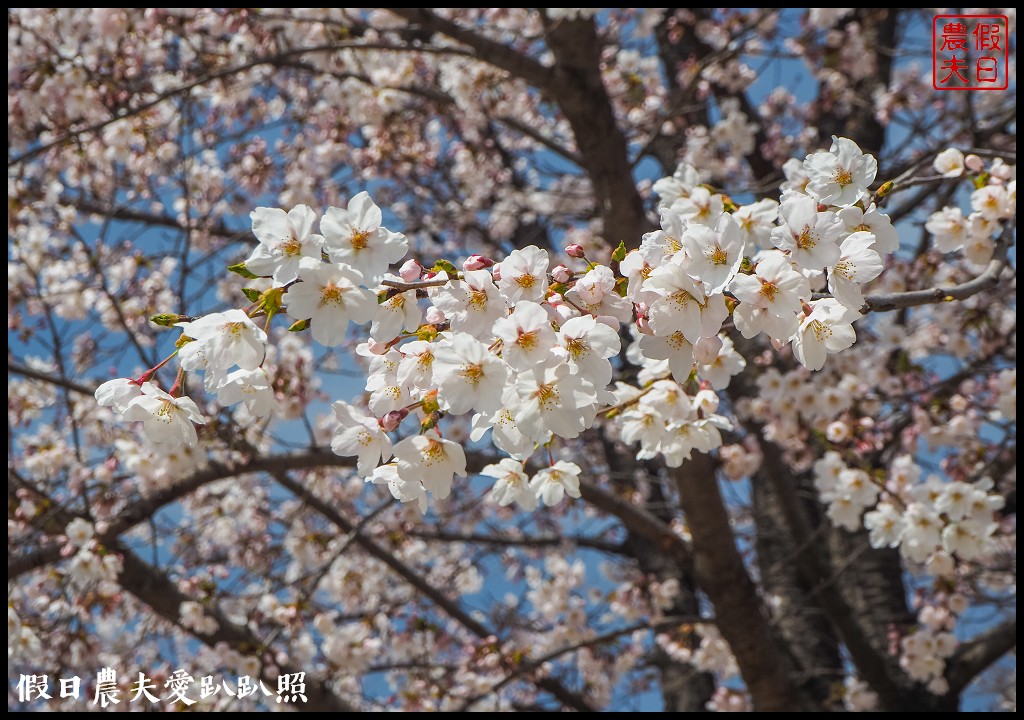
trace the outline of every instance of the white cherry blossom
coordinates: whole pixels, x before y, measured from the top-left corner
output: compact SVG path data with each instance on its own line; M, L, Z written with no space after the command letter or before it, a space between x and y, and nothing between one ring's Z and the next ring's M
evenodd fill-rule
M130 379L124 378L116 378L103 383L95 390L94 395L99 406L111 407L123 414L131 400L142 394L141 385Z
M488 465L483 468L481 475L495 478L495 482L489 494L491 500L501 506L506 506L516 502L524 511L531 511L536 508L538 499L536 493L531 489L529 477L524 470L521 462L508 458L504 458L497 463Z
M547 252L532 245L521 249L513 250L506 259L497 265L499 275L498 286L501 295L507 303L512 304L525 300L539 303L544 300L548 289L548 273L550 262Z
M582 310L596 316L610 316L621 322L628 322L632 317L633 306L631 302L616 292L616 279L610 268L602 265L592 269L576 281L572 289L566 293L566 298L574 303Z
M387 462L392 456L392 441L380 425L377 419L366 415L350 404L340 400L333 403L332 407L339 425L336 430L331 441L331 448L334 453L342 456L357 455L357 466L360 476L369 477L381 461Z
M838 352L851 346L856 341L856 335L851 323L860 317L859 312L844 306L837 300L830 298L810 302L812 310L801 322L798 332L793 337L793 350L798 360L809 370L820 370L824 365L827 354Z
M498 319L493 325L493 334L502 341L502 357L513 369L523 371L530 370L546 361L557 340L555 332L551 326L547 312L539 304L528 301L519 301L511 315Z
M245 262L246 269L257 275L273 277L274 286L282 286L297 280L301 258L320 259L324 241L321 235L310 233L317 214L306 205L297 205L286 213L283 209L259 207L250 213L253 233L260 242Z
M424 315L417 302L415 290L403 292L397 292L377 306L376 313L371 324L370 337L383 342L389 342L400 334L404 330L413 333L419 326Z
M242 310L232 309L221 313L212 313L191 322L177 323L183 332L201 345L203 354L209 366L217 370L226 370L236 365L244 370L254 370L263 362L266 350L267 336L264 330L258 327Z
M521 402L515 416L516 425L525 436L538 443L546 442L548 432L566 438L575 438L593 422L596 411L596 394L577 375L573 375L568 365L561 363L552 367L544 367L519 374L513 387Z
M194 401L187 397L173 397L149 381L142 384L142 394L129 401L125 410L124 417L129 420L142 421L145 434L154 443L183 444L191 447L197 445L198 437L194 424L206 424L205 420Z
M811 198L803 196L795 196L784 201L780 207L780 214L783 224L772 231L772 242L780 249L788 252L795 263L801 267L810 270L820 270L836 262L839 258L840 252L838 242L842 227L837 221L834 212L818 212L817 203Z
M810 286L806 277L795 271L787 257L781 253L774 251L768 251L762 255L756 266L754 275L737 274L731 284L731 289L736 298L755 307L763 308L776 317L786 319L802 310L801 299L810 297Z
M465 334L457 334L449 342L438 344L433 351L433 363L434 375L440 391L438 398L443 408L456 415L462 414L474 409L480 412L494 412L502 406L502 393L509 376L509 366L493 353L481 342Z
M883 264L878 254L873 248L876 239L871 233L860 231L848 236L841 244L841 256L838 262L829 268L828 286L834 297L844 305L854 310L859 310L864 304L863 295L860 285L876 278L882 272Z
M304 266L301 273L302 282L292 285L284 295L288 315L297 320L310 320L313 339L329 348L338 345L345 339L350 321L361 324L372 320L377 311L377 301L373 293L361 286L364 277L347 265L318 263Z
M432 432L427 435L414 435L406 438L395 445L393 449L394 456L398 462L398 477L407 482L419 481L427 491L437 499L444 499L450 495L454 475L466 477L466 460L464 450L459 444L442 438Z
M278 403L271 385L270 379L263 367L252 370L239 369L228 373L224 381L217 389L218 402L225 406L242 402L249 412L258 417L270 415L277 409Z
M350 200L346 209L329 207L320 223L327 251L332 261L350 266L359 272L368 283L375 283L386 273L391 264L400 261L408 251L408 240L402 234L389 231L382 226L383 218L381 210L364 190Z
M833 136L833 142L829 151L811 154L804 160L804 169L809 179L806 188L807 193L824 204L842 206L851 205L867 192L868 187L873 183L877 172L877 162L872 155L863 153L855 142L847 138Z
M549 507L559 504L565 495L575 499L581 497L579 474L583 471L575 463L559 460L551 466L538 471L530 481L530 486L537 498Z
M495 321L507 315L508 308L492 278L491 273L486 270L464 271L462 279L453 279L446 285L432 290L430 295L433 305L444 313L449 320L452 331L467 333L481 340L489 340L492 335L492 329Z

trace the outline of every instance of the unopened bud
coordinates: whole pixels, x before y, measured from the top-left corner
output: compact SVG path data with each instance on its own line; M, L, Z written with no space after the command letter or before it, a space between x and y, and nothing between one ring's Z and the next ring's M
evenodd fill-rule
M395 431L404 419L408 416L409 412L406 408L403 408L386 413L379 421L379 425L387 432Z
M829 206L826 204L822 203L818 203L817 207L817 211L820 212L825 212L828 210Z
M420 432L424 433L436 427L441 417L441 412L435 411L429 414L421 424Z
M965 157L964 164L968 169L974 172L981 172L984 168L984 161L978 156L974 154L970 154Z
M426 323L435 325L444 322L446 319L443 312L434 306L431 306L427 309L425 317Z
M650 327L648 318L645 316L639 316L637 319L637 327L639 331L643 334L650 335L654 335L653 331Z
M158 314L151 317L150 321L157 325L164 327L170 327L180 322L184 322L194 320L188 316L177 314Z
M493 260L478 254L472 255L463 262L463 269L466 271L478 270L493 266L495 264Z
M564 249L565 253L570 257L580 259L585 258L585 251L581 244L573 243L568 245Z
M573 271L565 266L566 265L558 265L551 271L553 280L558 283L567 283L573 276Z
M501 264L500 263L493 265L492 274L493 280L496 284L501 278Z
M399 271L400 277L406 282L413 282L420 278L423 272L423 268L417 260L413 259L408 259L401 267Z
M694 346L694 356L697 363L703 365L708 365L712 363L716 360L723 345L721 338L716 335L714 336L700 338Z

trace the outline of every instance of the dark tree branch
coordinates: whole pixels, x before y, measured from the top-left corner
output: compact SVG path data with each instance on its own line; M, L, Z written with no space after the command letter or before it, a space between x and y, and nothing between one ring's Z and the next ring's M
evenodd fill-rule
M32 379L50 384L85 395L92 396L96 389L83 384L72 381L58 375L54 375L35 370L27 366L12 360L8 358L8 372Z
M1016 618L1014 617L982 633L973 639L962 644L954 656L947 661L945 676L949 684L951 694L958 694L974 679L1004 655L1016 648Z
M731 523L718 487L713 458L704 454L697 454L672 473L679 489L680 499L693 540L695 578L714 606L718 629L731 648L751 696L756 711L793 711L810 707L807 696L793 683L793 662L788 649L773 633L753 582L736 547Z
M258 657L267 648L266 641L258 637L246 627L233 623L213 605L204 605L204 611L217 621L218 627L214 632L207 633L183 627L179 621L181 603L194 600L179 591L174 583L159 569L141 560L134 552L117 542L110 548L121 556L123 567L119 582L123 588L149 607L155 613L181 630L190 634L211 648L223 643L245 655ZM359 712L357 708L333 692L325 681L315 679L306 673L306 703L301 704L301 710L309 712ZM294 674L305 670L285 663L279 667L279 674ZM263 678L273 688L276 679L264 673Z
M550 69L533 59L503 44L485 37L440 16L426 8L384 8L390 12L403 18L410 23L431 34L436 32L446 36L473 49L477 58L524 80L535 87L545 87L550 79Z
M979 276L967 282L947 288L937 288L880 295L867 296L861 312L881 312L957 300L964 300L980 293L998 287L1004 269L1009 266L1008 254L1012 241L1015 225L1011 224L1006 227L997 243L993 258Z

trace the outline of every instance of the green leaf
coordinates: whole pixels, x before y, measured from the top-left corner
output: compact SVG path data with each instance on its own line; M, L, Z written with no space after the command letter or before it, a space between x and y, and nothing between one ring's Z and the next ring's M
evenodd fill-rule
M257 290L253 288L242 288L241 291L246 297L249 301L254 303L259 301L261 293Z
M227 267L228 270L241 276L247 279L254 279L260 277L260 276L254 274L247 269L244 262L233 265Z
M627 252L624 241L620 241L619 245L615 249L612 254L611 259L616 262L621 262L625 259Z
M435 272L445 271L449 276L451 278L457 277L458 273L456 266L447 260L442 259L437 261L436 261L432 269Z
M289 332L300 332L305 330L310 327L310 320L299 320L292 324L289 328Z

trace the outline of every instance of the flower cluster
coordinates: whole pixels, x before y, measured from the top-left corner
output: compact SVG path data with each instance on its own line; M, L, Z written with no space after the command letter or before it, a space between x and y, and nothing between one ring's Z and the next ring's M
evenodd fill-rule
M725 332L730 322L746 340L765 332L778 350L787 345L809 371L821 370L828 356L852 346L863 300L861 286L881 274L882 258L900 245L888 218L871 202L877 162L848 139L836 137L829 151L810 154L801 165L789 165L780 203L764 200L741 207L703 183L694 168L685 165L653 187L660 198L661 229L644 235L638 248L628 252L621 244L607 265L592 261L580 245L568 245L566 255L587 265L576 272L534 245L518 249L499 262L474 254L458 267L443 259L429 267L408 259L396 275L388 271L408 253L407 238L383 227L383 213L364 191L352 198L345 209L328 208L315 235L316 212L302 204L290 210L258 208L250 214L258 246L235 271L247 277L269 277L272 286L265 291L247 290L250 311L233 310L177 321L184 334L178 350L182 371L203 370L205 387L223 406L241 402L256 416L269 414L277 403L263 363L268 336L251 318L286 313L319 344L332 348L347 340L349 323L370 323L369 338L355 349L368 363L368 412L340 400L334 406L338 423L331 446L337 454L356 456L359 476L388 487L396 498L426 508L428 495L441 499L451 494L453 477L468 474L463 445L441 435L443 417L468 416L473 442L490 432L491 442L509 457L482 470L496 481L491 497L498 505L556 505L564 496L579 497L579 465L556 462L530 477L524 466L540 447L577 437L602 417L615 418L618 438L639 445L638 460L660 456L674 468L693 454L718 449L733 423L718 412L718 394L747 363ZM193 423L204 420L178 384L167 394L149 382L151 371L138 380L111 380L97 391L97 399L140 421L153 441L197 442ZM816 465L817 483L834 522L852 529L878 498L878 487L831 455ZM613 381L614 363L638 366L638 386ZM419 422L419 432L393 439L409 415ZM771 371L758 381L768 399ZM621 340L627 329L633 340L623 348Z

